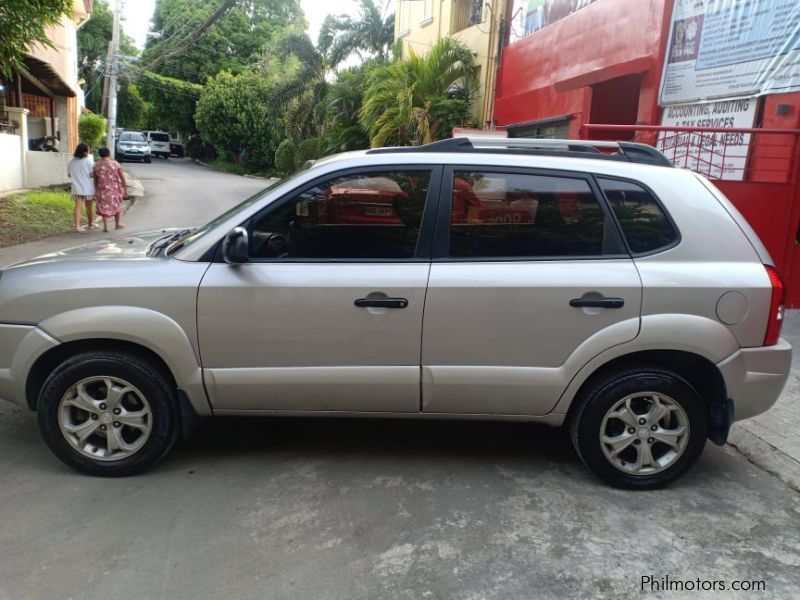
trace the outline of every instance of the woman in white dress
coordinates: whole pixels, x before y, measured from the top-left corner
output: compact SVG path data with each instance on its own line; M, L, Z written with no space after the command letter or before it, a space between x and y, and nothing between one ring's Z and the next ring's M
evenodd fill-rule
M75 231L82 232L81 223L81 204L85 205L89 230L95 228L94 221L93 204L95 197L95 188L93 176L94 160L89 148L86 144L81 143L76 147L74 155L68 166L68 172L71 179L72 197L75 203L74 218Z

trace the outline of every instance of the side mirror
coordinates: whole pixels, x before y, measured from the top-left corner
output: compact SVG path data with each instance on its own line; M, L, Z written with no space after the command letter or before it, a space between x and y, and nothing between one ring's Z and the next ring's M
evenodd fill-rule
M249 238L247 230L243 227L236 227L227 234L223 240L222 249L224 259L227 264L241 264L249 262Z

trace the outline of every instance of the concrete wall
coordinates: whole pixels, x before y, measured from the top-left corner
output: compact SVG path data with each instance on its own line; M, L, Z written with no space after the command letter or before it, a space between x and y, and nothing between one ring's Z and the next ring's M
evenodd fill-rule
M47 152L27 152L27 181L25 187L32 188L69 183L70 179L67 175L67 164L73 155L67 153Z
M21 143L20 136L4 133L0 133L0 191L24 188L20 149Z

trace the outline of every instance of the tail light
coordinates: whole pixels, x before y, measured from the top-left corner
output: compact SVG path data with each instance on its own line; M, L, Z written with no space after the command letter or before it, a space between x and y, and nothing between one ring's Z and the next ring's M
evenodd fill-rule
M771 283L772 289L769 316L767 327L764 340L764 346L768 346L777 344L780 334L784 313L784 285L776 269L770 265L765 265L766 270Z

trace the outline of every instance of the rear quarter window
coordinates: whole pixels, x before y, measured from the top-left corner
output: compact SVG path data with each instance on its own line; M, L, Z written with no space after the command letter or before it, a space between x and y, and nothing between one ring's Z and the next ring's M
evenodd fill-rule
M626 181L598 178L598 182L604 193L620 225L631 251L636 254L652 253L672 246L679 240L679 234L659 202L650 191L635 183Z

